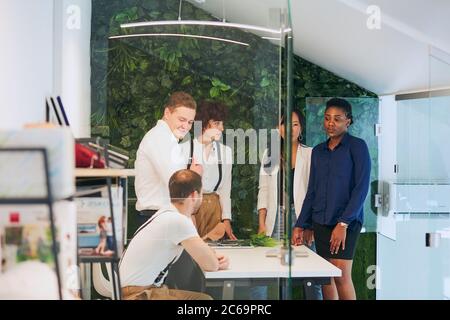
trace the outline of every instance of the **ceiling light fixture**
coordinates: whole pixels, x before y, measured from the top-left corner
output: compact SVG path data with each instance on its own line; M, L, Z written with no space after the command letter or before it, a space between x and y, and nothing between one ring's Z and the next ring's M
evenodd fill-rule
M124 35L114 36L110 36L109 39L120 39L124 38L145 37L154 37L158 36L177 37L182 37L195 38L213 40L225 42L235 44L246 46L250 45L247 43L221 38L205 36L186 34L163 33L150 33L144 34L146 33L142 34L134 34Z
M260 38L268 40L280 41L282 39L273 37L266 37L264 36Z
M191 25L214 26L232 28L237 28L264 32L276 34L279 34L283 31L280 29L278 30L258 26L235 23L231 23L218 21L207 21L185 20L167 20L165 21L156 21L140 22L121 24L121 28L133 28L140 27L157 26L180 25ZM292 31L289 27L288 29L283 30L285 32Z

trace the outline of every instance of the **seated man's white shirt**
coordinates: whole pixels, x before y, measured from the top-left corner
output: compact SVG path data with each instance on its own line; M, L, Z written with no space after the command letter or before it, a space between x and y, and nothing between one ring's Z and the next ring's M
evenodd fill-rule
M158 211L151 220L151 222L147 222L137 233L130 242L122 258L120 265L120 269L121 283L122 287L131 286L144 286L155 285L160 286L163 282L165 276L155 283L157 277L172 261L176 261L184 249L181 245L182 241L199 236L195 227L191 219L184 215L178 212L174 206L171 205Z
M135 169L136 174L135 181L135 188L137 199L136 206L136 210L140 211L145 210L157 210L170 204L168 185L169 180L173 173L179 170L186 168L187 160L176 138L165 121L159 120L156 126L146 133L140 144L136 154Z

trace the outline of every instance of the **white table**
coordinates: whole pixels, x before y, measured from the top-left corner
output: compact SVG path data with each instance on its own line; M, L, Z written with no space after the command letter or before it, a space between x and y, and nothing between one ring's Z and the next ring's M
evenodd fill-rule
M341 277L341 270L306 247L302 246L292 248L303 253L307 253L307 257L295 257L290 268L286 265L282 265L279 257L266 257L266 253L274 248L261 247L249 248L217 248L215 250L228 256L230 261L230 268L227 270L222 270L215 272L205 272L205 278L210 285L219 282L223 285L223 299L228 300L233 298L236 282L242 280L248 284L250 279L266 280L273 279L300 279L307 280L309 285L313 285L314 282L328 283L331 277Z

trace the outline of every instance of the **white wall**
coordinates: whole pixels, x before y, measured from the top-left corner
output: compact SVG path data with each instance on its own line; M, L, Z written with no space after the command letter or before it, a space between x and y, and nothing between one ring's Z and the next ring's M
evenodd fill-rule
M55 9L60 13L59 18L55 23L61 25L57 32L60 43L61 53L60 64L59 68L60 72L57 78L55 91L61 95L64 104L67 111L70 124L75 137L90 137L90 78L91 74L90 65L90 44L91 22L91 0L64 0L59 2Z
M90 36L91 0L0 0L0 34L2 41L2 50L0 50L0 99L0 129L20 128L24 123L45 121L45 97L49 95L60 95L62 99L75 137L86 137L90 135Z
M45 117L45 96L51 93L53 89L53 0L0 0L0 36L2 40L0 55L0 128L19 128L25 123L30 122L43 121Z

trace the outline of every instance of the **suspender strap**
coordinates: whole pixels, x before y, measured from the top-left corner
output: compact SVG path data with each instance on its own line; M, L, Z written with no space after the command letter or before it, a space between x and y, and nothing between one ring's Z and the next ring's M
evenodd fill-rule
M161 280L166 274L170 268L177 258L179 256L176 256L159 274L155 280L154 283L159 283Z
M215 145L217 149L218 161L218 166L219 176L218 181L214 189L214 192L216 192L218 188L219 187L222 180L222 163L221 154L220 143L219 145L218 141L214 141Z
M141 231L149 224L158 216L165 211L162 211L157 214L156 213L150 218L140 227L136 231L132 238L128 244L127 248L123 251L121 258L119 262L119 267L127 251L127 249L131 243L131 241L135 238L137 234Z
M217 149L218 159L218 166L219 176L218 181L213 191L216 192L219 187L222 180L222 172L223 170L222 165L221 152L220 145L218 141L214 141L214 143ZM188 161L187 169L190 169L191 167L193 156L194 146L194 142L192 138L190 141L190 155Z
M193 137L191 137L190 142L190 153L187 166L187 169L190 169L192 164L193 157L193 153L194 145Z

